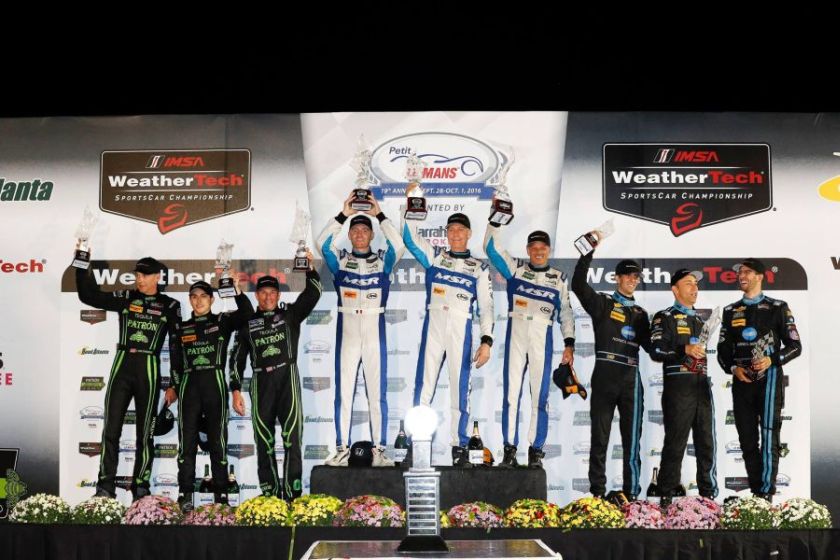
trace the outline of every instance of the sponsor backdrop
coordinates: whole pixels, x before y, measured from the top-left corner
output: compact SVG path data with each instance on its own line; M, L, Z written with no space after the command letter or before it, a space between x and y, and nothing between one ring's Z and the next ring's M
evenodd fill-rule
M598 251L589 279L600 290L614 290L613 266L624 256L640 259L645 270L639 301L651 314L671 304L670 272L681 265L704 272L698 306L706 311L739 298L731 266L742 256L758 256L772 268L766 279L766 292L789 302L804 342L804 354L785 369L788 379L782 436L791 452L780 462L778 486L781 496L812 495L840 511L830 490L838 481L831 463L840 453L830 429L839 421L831 373L837 360L832 323L840 311L830 294L840 258L822 239L839 201L840 164L830 132L840 123L838 115L719 115L433 112L405 113L15 120L0 121L1 137L15 139L0 146L0 208L8 238L0 258L2 325L0 329L0 446L6 467L15 470L30 491L59 492L74 504L90 494L98 466L104 392L116 340L116 316L87 308L78 301L69 264L77 226L85 206L102 210L92 241L97 281L107 290L127 285L135 259L150 253L169 264L168 291L189 313L186 286L212 274L214 250L222 237L235 244L234 259L246 282L263 273L275 274L284 285L284 301L301 289L300 277L288 272L295 201L311 212L315 236L340 209L357 176L349 165L362 135L373 156L374 191L386 214L398 223L404 192L404 159L414 151L428 164L424 181L430 212L423 234L434 244L445 245L444 219L454 211L465 211L473 220L472 252L483 258L481 247L492 190L502 164L514 161L507 176L516 217L500 238L514 256L524 256L524 236L534 228L553 232L555 265L570 275L577 257L571 240L612 217L617 230ZM336 311L329 273L323 268L324 296L302 330L300 359L304 413L304 486L308 488L310 467L321 464L334 446L333 388ZM424 301L423 269L407 254L395 269L388 313L388 440L393 442L400 419L411 404ZM562 504L585 494L589 439L588 403L574 397L564 401L553 387L550 399L550 428L546 449L550 499ZM472 416L498 461L501 457L501 377L506 313L503 282L494 270L496 342L491 363L473 373ZM713 363L719 483L723 497L745 487L745 474L731 417L730 379ZM643 487L662 450L661 368L643 357L645 396ZM250 419L231 414L228 453L246 498L256 494L256 463ZM176 495L175 430L156 441L153 489L157 494ZM594 363L592 324L573 296L577 333L576 370L586 384ZM449 464L448 376L440 376L434 404L442 422L433 449L438 463ZM353 419L353 440L369 438L367 400L359 375ZM130 414L121 439L120 473L126 483L132 468L134 431ZM610 486L619 487L621 449L616 427L607 458ZM530 397L524 390L520 419L520 461L525 460ZM693 489L694 467L691 445L683 466L683 482ZM198 458L199 475L209 458ZM164 354L163 375L168 375L168 356ZM374 248L383 246L379 228Z

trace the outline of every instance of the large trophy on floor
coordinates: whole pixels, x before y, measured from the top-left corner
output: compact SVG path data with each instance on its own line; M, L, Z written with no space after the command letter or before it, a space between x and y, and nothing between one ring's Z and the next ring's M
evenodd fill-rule
M369 188L370 184L375 184L376 180L371 170L371 166L372 152L365 142L362 134L358 141L357 151L350 165L356 172L355 187L353 191L354 198L350 203L351 208L360 212L368 212L373 206L371 201L373 196Z

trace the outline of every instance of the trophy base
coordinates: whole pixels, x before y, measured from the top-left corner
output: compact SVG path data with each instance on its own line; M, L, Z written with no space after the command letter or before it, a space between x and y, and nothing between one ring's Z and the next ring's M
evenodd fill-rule
M85 270L89 269L90 265L90 254L88 251L76 250L73 261L72 266L79 269Z
M504 212L494 208L490 215L489 220L490 222L497 223L501 225L507 225L512 221L514 217L512 213Z
M354 201L350 203L350 208L361 212L365 212L373 208L373 206L369 201L359 201Z
M425 220L428 214L426 202L426 199L421 197L409 197L407 201L407 208L404 215L407 220Z
M220 278L219 282L218 293L220 297L225 298L232 298L236 296L236 290L233 283L233 279L228 277Z
M597 245L597 242L593 242L589 234L584 234L574 241L574 245L581 255L586 255L593 251Z
M310 267L308 258L304 257L295 257L293 267L293 271L298 272L304 272L308 271Z

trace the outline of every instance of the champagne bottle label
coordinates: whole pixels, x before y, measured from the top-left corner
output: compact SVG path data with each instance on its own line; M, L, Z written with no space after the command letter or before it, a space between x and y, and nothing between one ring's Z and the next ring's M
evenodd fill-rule
M479 450L474 450L470 449L469 452L469 462L475 465L483 464L484 460L484 453L483 449Z
M403 462L407 455L409 449L403 448L404 449L395 448L393 451L393 460L396 462Z

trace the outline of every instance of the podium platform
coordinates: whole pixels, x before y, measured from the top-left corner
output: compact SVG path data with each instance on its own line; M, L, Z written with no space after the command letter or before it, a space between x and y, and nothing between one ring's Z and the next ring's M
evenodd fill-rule
M360 559L413 558L450 558L482 560L487 559L516 559L520 560L554 558L561 559L560 555L556 554L539 539L513 539L509 540L458 540L448 541L450 552L438 553L397 553L400 541L316 541L301 559L304 560L323 560L335 558Z
M441 509L448 509L458 504L475 501L484 501L503 508L522 498L547 499L546 474L544 470L527 468L506 469L490 467L482 467L466 469L447 466L435 467L441 473L440 486ZM310 481L310 492L327 494L344 499L363 494L373 494L389 497L405 508L405 486L403 474L406 470L396 467L343 467L317 466L312 469Z

